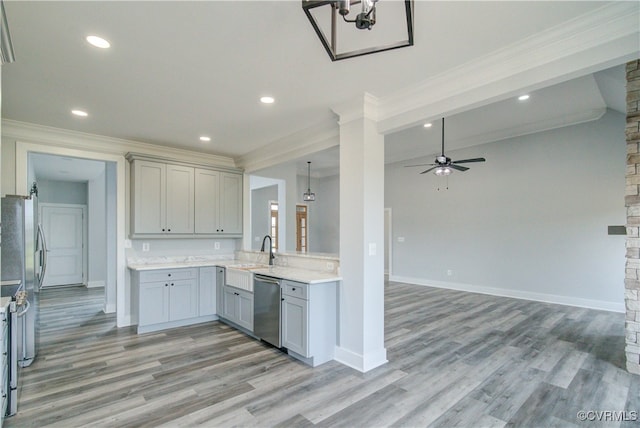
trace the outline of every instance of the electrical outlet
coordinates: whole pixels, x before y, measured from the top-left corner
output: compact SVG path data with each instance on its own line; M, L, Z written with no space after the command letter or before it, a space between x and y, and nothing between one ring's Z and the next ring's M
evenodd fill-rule
M150 251L150 244L146 242L142 244L142 250L143 252L147 252Z
M377 248L376 243L369 243L369 255L371 256L375 256L377 252Z
M326 265L326 269L329 271L333 271L334 267L334 263L331 262L327 262Z
M451 270L447 270L447 276L451 276L453 275L453 271Z
M124 248L128 249L131 248L132 248L132 243L130 239L125 239L124 242Z
M401 243L405 242L405 237L398 237L397 240L400 244Z
M254 239L255 242L260 242L260 238L261 240L260 236L256 236Z
M214 248L215 250L219 250L220 248L220 242L216 241L215 243L214 241Z

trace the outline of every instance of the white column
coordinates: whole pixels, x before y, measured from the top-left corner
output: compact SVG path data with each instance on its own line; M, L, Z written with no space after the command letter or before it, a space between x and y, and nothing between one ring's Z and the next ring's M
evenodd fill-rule
M370 370L387 362L384 342L384 137L376 131L376 113L377 99L366 94L357 102L334 109L340 118L340 259L342 282L340 289L340 332L339 343L336 349L336 360L364 372Z

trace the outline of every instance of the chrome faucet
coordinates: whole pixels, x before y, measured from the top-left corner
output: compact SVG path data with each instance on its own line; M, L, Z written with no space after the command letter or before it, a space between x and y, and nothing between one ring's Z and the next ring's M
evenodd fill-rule
M260 251L263 252L265 251L265 242L268 237L269 239L269 261L268 265L273 266L274 262L272 261L275 259L275 255L273 253L272 239L270 235L266 235L263 239L261 249Z

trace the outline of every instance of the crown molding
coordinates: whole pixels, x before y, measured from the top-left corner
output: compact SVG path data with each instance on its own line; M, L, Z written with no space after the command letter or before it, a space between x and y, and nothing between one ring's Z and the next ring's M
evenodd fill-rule
M381 104L379 98L369 93L365 92L362 96L332 107L332 111L339 116L339 125L343 125L354 120L365 118L375 121L379 121L379 109Z
M300 158L313 153L337 146L339 145L339 129L336 119L328 119L309 127L291 134L244 155L236 159L237 166L244 169L248 173Z
M135 152L188 162L231 168L236 168L234 160L228 157L145 143L68 130L6 119L2 119L2 139L10 139L34 143L44 143L67 148L77 149L85 151L124 155L129 152Z
M426 118L453 114L473 107L477 107L506 98L525 88L533 90L628 61L640 55L640 8L636 2L614 2L510 45L481 58L470 61L424 81L379 99L378 130L382 133L389 133L415 125Z

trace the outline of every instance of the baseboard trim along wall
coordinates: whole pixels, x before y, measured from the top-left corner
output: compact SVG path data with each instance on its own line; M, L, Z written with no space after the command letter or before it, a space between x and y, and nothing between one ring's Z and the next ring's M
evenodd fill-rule
M86 286L87 288L91 288L104 287L105 285L105 281L101 280L99 281L88 281Z
M625 312L625 306L623 301L619 303L579 298L575 297L548 294L517 290L513 290L469 284L439 281L391 275L389 281L440 288L469 292L512 298L550 303L578 307L616 312Z
M386 355L386 348L383 348L377 352L371 352L366 355L362 355L336 345L334 356L334 360L340 363L364 373L388 362Z

